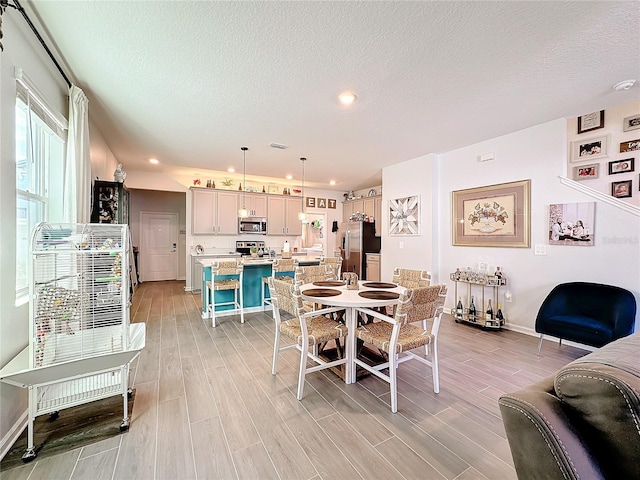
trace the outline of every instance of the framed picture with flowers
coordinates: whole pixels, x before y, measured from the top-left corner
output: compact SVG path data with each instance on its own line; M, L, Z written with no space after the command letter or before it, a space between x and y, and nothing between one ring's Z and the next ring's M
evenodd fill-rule
M513 182L480 187L452 192L452 245L457 246L474 246L530 248L530 179Z

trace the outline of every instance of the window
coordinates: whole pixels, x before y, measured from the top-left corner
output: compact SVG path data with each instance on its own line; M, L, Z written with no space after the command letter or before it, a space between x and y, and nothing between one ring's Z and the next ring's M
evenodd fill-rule
M28 292L28 273L29 251L33 228L41 221L62 221L63 172L65 149L64 125L57 115L52 113L36 95L26 82L18 81L15 115L16 156L16 294L19 298Z

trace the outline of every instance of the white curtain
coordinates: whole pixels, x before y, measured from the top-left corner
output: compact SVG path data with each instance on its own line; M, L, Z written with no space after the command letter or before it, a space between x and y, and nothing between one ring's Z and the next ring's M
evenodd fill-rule
M64 182L64 208L65 220L71 223L88 223L90 219L91 197L91 177L90 146L88 116L88 100L83 91L79 87L72 85L69 91L69 122Z

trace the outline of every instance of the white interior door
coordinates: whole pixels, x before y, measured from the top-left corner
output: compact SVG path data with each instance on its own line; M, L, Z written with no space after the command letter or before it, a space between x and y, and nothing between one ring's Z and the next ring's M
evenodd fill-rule
M141 282L154 281L173 280L177 279L178 265L178 213L161 213L141 212L140 253L140 272Z

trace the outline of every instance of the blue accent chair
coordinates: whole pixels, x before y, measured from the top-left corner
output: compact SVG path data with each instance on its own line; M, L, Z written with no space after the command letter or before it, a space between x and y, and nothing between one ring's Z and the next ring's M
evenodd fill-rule
M549 293L539 310L536 320L535 327L536 332L541 334L538 347L539 356L544 334L559 338L561 343L564 339L591 346L600 347L620 338L630 335L634 330L636 310L636 302L632 293L619 287L594 283L578 282L559 284Z

